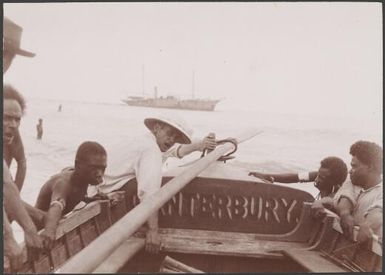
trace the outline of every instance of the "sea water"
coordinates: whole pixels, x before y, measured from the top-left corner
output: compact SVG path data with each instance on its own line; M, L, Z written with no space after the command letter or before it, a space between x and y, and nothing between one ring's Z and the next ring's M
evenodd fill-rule
M219 110L214 112L162 109L134 107L123 104L109 104L78 102L61 102L54 100L30 99L27 103L27 108L21 122L20 131L24 144L27 161L27 174L21 194L21 198L34 206L41 187L50 177L65 167L73 165L76 149L84 140L97 141L103 145L114 144L121 144L123 150L131 145L124 142L131 136L139 135L147 131L143 123L144 118L160 115L181 117L193 130L193 137L199 139L211 132L215 133L217 139L232 137L254 128L262 129L263 133L239 145L235 159L228 162L254 171L278 173L311 171L318 169L320 161L327 156L339 156L349 165L350 161L349 148L351 144L360 139L373 141L382 144L382 118L355 118L285 114L272 111L270 113L254 111ZM196 152L180 160L172 161L165 165L165 169L199 158L201 153ZM318 192L311 183L291 184L290 186L304 190L315 196ZM43 118L43 140L37 140L36 124L39 118ZM17 239L22 240L22 233L19 227L13 223ZM58 111L58 105L62 103L62 112ZM11 167L11 172L15 172L15 162Z

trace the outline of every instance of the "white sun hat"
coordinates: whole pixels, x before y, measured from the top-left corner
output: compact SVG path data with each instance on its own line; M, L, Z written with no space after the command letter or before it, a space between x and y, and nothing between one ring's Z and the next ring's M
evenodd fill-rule
M190 144L191 142L191 138L193 131L188 127L186 122L178 116L174 115L171 117L167 117L163 115L158 115L160 116L145 118L144 123L148 129L152 130L155 124L156 123L160 122L170 126L174 128L180 134L177 140L177 143L184 144Z

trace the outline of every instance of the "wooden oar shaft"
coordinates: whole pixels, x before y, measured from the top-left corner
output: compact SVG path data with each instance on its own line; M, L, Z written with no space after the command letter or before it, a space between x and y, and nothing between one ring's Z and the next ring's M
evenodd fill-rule
M124 241L136 231L141 226L145 223L152 214L158 210L169 200L176 194L186 185L206 168L224 154L233 148L231 142L218 146L215 150L198 161L188 170L187 170L180 175L172 179L157 192L149 197L134 208L87 246L56 271L56 273L90 273ZM237 139L240 143L251 136L248 132L247 134L241 136Z
M204 273L203 271L199 270L187 265L180 262L168 256L166 256L164 260L163 264L165 268L169 268L179 270L182 272L189 273Z
M131 236L128 240L124 241L116 250L97 267L92 273L115 273L132 257L139 251L143 248L145 244L145 240L142 238L133 237Z

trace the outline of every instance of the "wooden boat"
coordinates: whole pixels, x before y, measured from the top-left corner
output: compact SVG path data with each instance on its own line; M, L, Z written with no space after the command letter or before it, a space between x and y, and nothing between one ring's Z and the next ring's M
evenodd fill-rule
M322 219L313 218L310 209L313 198L309 193L288 187L266 183L256 178L248 176L246 171L228 164L216 162L194 179L159 210L159 221L162 244L161 252L157 255L144 252L144 229L140 229L125 241L94 269L94 273L137 272L155 272L160 270L163 260L166 255L204 272L331 272L382 271L382 245L375 238L368 243L358 244L347 240L338 226L338 218L331 214ZM62 219L58 228L55 245L51 251L40 254L37 261L26 261L21 269L5 271L24 273L39 273L60 272L63 265L136 206L138 202L136 195L136 181L132 180L120 189L125 192L125 199L112 206L108 201L94 202ZM189 167L177 167L163 176L163 185Z

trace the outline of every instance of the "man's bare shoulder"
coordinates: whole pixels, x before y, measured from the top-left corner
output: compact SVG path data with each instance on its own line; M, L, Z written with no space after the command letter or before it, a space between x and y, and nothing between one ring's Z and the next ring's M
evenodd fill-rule
M52 176L51 177L46 183L48 185L67 185L70 183L73 172L74 171L63 171L61 172L56 174Z

